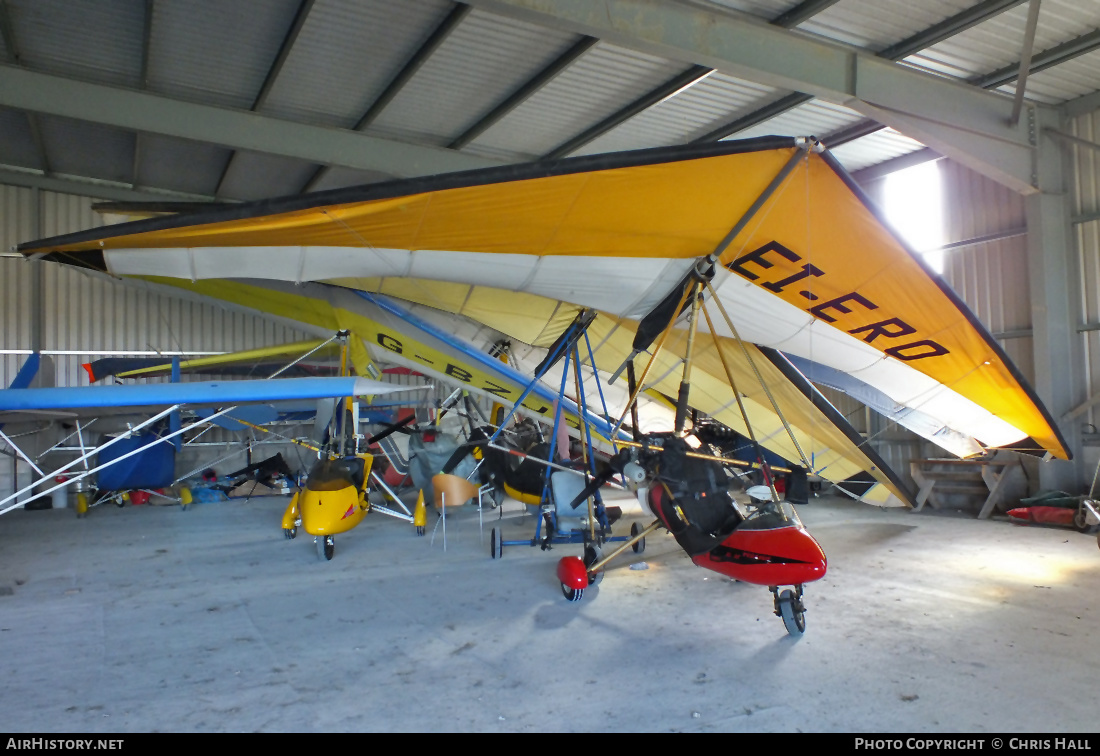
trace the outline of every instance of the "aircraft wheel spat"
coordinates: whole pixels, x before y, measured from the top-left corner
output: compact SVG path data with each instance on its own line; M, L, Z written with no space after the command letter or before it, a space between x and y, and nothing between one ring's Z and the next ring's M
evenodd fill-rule
M87 495L83 492L78 492L76 499L76 513L78 518L82 518L87 514L88 508L88 502Z
M179 492L179 496L181 507L184 511L192 503L193 499L190 489L186 487L182 487Z
M418 536L424 536L426 533L426 525L427 517L423 491L421 490L418 496L414 510L413 521Z
M564 557L559 561L557 572L563 594L567 600L574 602L580 600L583 594L583 590L589 585L589 576L586 564L580 557Z

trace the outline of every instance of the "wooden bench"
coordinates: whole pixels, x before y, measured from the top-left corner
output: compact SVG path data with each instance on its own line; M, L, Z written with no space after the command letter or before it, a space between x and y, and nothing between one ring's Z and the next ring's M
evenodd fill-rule
M936 458L915 460L910 463L911 476L918 486L915 511L920 511L926 503L936 509L946 505L943 497L950 494L966 496L971 503L981 503L977 519L988 519L996 507L1002 503L1011 487L1012 480L1024 476L1022 464L1016 459L985 459L969 460Z

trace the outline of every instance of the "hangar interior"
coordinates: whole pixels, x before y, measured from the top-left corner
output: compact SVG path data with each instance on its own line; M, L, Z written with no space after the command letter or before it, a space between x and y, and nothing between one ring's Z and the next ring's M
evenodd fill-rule
M333 667L299 636L290 644L314 666L326 713L280 720L252 709L290 703L222 678L236 663L222 633L247 639L277 608L257 599L228 625L205 625L173 654L182 665L207 648L212 671L180 686L203 695L203 707L160 720L140 711L140 697L155 694L184 707L161 683L185 674L163 665L111 721L97 721L90 705L66 720L58 698L18 708L34 729L121 730L532 730L563 729L795 730L1088 730L1092 719L1079 697L1099 662L1083 641L1098 584L1090 538L1060 529L999 530L1012 503L1044 491L1089 494L1100 460L1100 168L1100 0L465 0L0 0L0 239L3 243L0 378L9 387L32 354L42 355L37 386L88 386L83 364L110 357L202 357L331 337L332 331L158 283L47 262L17 251L20 244L95 229L137 217L162 217L383 182L628 151L780 136L817 137L872 201L887 204L891 181L923 166L941 191L942 235L925 253L1044 404L1072 459L1013 454L987 458L1003 476L952 489L933 462L945 455L931 443L834 388L817 387L921 503L947 517L923 528L977 552L1043 549L1064 583L1037 570L1020 580L1052 595L1020 599L1012 586L950 582L985 566L934 563L908 542L907 515L824 495L834 509L813 514L833 543L862 560L841 566L838 579L853 596L865 590L880 558L921 573L908 587L894 576L867 601L876 618L848 630L839 618L823 619L821 640L790 647L752 637L736 662L762 679L777 669L827 686L838 665L859 664L857 651L910 656L886 682L855 686L850 717L835 712L820 689L802 703L783 702L779 683L723 691L732 708L720 714L697 698L718 675L738 676L737 669L711 670L698 651L649 646L648 653L686 653L692 674L672 685L684 711L651 719L607 705L580 714L508 701L498 686L564 699L591 681L581 673L519 672L486 648L523 654L503 624L467 625L442 613L405 619L424 643L405 643L401 622L362 610L347 622L384 625L377 634L397 651L376 670L385 699L369 714L344 710L333 698L368 670L357 660ZM186 623L186 579L276 582L253 545L240 547L263 574L213 560L201 568L188 557L228 532L211 524L127 523L110 507L80 523L55 510L40 534L22 511L0 516L9 602L31 594L58 614L40 616L20 607L10 627L62 636L139 618L139 608L174 606L164 621ZM379 579L368 584L346 564L325 579L311 562L309 581L336 580L389 605L401 602L403 573L478 594L485 554L475 518L446 555L433 546L429 563L416 563L372 520L364 537L385 544L364 563ZM1016 631L1066 639L1050 669L1066 686L1020 725L999 710L948 714L953 689L988 692L999 659L980 634L1008 655ZM610 602L615 618L570 653L578 629L569 607L523 606L533 633L546 633L568 668L588 665L601 678L657 696L666 689L621 648L609 653L611 674L592 644L648 643L621 613L644 612L644 596ZM169 577L135 577L126 611L67 614L35 590L73 591L74 574L97 576L114 592L127 583L124 564L148 558L143 527L171 542ZM38 477L10 441L40 453L70 433L55 421L10 424L0 463L0 498L7 500ZM256 455L279 452L300 472L308 465L292 443L241 446L242 434L217 429L177 461L176 473L201 469L232 446ZM721 632L720 620L700 616L699 573L681 564L659 576L675 616L701 633ZM103 668L82 661L66 691L105 685L122 707L125 669L105 683ZM230 531L245 535L275 510L250 502L227 513ZM961 646L925 641L971 611L983 614ZM394 702L405 692L424 697L441 678L460 702L425 699L418 719ZM319 612L346 592L297 583L289 595ZM922 669L954 654L972 673L961 687ZM437 405L452 389L429 377L400 374L387 381L431 388L421 395ZM890 590L924 620L905 620L887 648L875 644L892 632ZM1002 672L1008 700L1025 699L1030 672L1022 663ZM771 607L767 600L732 629L740 639L756 635ZM306 674L278 663L273 678L305 698ZM205 612L250 605L235 586ZM490 340L485 326L452 319L454 332ZM876 721L865 703L889 688L885 719ZM85 525L116 545L116 566L108 548L70 529ZM9 670L49 687L54 679L13 661ZM521 556L521 572L539 584L539 554ZM522 589L494 583L498 601L524 601ZM849 645L829 669L824 638ZM933 616L937 599L951 604L951 620ZM1027 645L1027 664L1042 665L1041 652ZM422 651L433 673L412 671ZM999 625L992 605L1017 615ZM56 647L41 664L63 664ZM691 634L671 619L657 627ZM482 613L491 599L464 606ZM102 591L83 586L85 603ZM79 563L67 552L91 548Z

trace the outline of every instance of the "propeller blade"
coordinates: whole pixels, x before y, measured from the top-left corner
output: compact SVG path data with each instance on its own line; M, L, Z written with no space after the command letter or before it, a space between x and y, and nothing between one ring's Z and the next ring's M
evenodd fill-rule
M390 424L386 429L371 437L367 440L366 445L368 446L387 437L398 430L405 432L405 426L416 420L415 415L410 415L397 423Z

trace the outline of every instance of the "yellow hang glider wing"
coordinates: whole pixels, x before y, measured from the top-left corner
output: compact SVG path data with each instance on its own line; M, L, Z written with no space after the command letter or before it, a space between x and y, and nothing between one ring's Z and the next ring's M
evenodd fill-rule
M528 343L550 343L559 331L552 324L580 306L600 310L612 330L625 333L669 294L702 259L712 263L714 292L741 339L851 375L905 411L917 412L943 429L930 435L966 438L970 449L1011 448L1068 458L1067 447L1051 417L996 342L947 285L894 235L836 161L812 140L772 138L592 156L356 187L124 224L22 245L21 251L125 276L157 276L191 281L244 278L298 283L314 281L385 293L492 324ZM716 357L705 370L717 383L709 390L693 379L692 405L713 393L713 405L728 408L733 398ZM599 368L611 373L631 351L612 334L600 346ZM714 318L721 336L735 336L723 317Z

